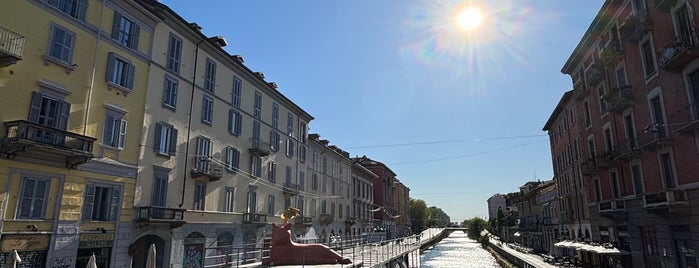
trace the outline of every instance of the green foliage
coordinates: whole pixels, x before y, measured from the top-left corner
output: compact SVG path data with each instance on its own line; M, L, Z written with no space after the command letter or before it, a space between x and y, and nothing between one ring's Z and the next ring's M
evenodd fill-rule
M430 218L430 211L424 201L420 199L416 199L410 198L409 202L410 210L411 224L412 224L411 228L413 233L417 234L426 229L428 225L427 225Z
M472 239L478 241L482 241L480 240L481 236L481 232L487 228L489 223L485 220L479 217L475 217L464 221L464 226L465 226L469 229L467 233L468 237Z

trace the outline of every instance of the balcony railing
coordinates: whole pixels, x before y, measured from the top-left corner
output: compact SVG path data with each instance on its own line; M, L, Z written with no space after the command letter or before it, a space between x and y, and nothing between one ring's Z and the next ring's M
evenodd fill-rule
M667 45L662 48L657 52L660 68L671 70L680 70L691 61L699 56L699 37L696 30L687 30L680 33L680 36Z
M620 28L619 31L623 39L634 44L639 42L645 35L648 32L652 29L652 22L650 18L647 14L648 13L637 16L635 15L629 15L624 22Z
M668 12L675 4L677 0L654 0L653 3L655 9L662 12Z
M328 225L334 221L334 219L333 215L326 213L322 213L318 215L318 222L322 225Z
M283 186L283 193L286 194L293 195L297 195L299 192L299 186L300 185L289 182L285 182Z
M646 132L639 137L639 143L642 148L648 150L653 151L670 146L671 146L673 142L673 138L669 136L668 132L667 127L660 125L662 126L650 126Z
M596 86L604 80L604 71L602 67L601 67L599 63L595 63L587 69L585 73L587 83L591 86Z
M271 146L269 142L262 139L256 138L252 138L251 137L250 142L249 152L254 155L259 156L266 156L270 154L271 152Z
M17 61L22 60L22 55L25 41L25 37L4 27L0 26L0 67L8 66L16 63Z
M608 200L604 201L598 202L598 213L603 214L623 213L626 212L626 201L624 200Z
M295 218L295 224L305 225L308 226L313 224L313 218L308 216L303 216Z
M598 173L598 167L596 162L595 159L589 159L586 161L582 162L580 166L582 174L588 176L593 175Z
M243 223L250 224L267 224L267 216L266 214L252 213L244 213L243 216Z
M622 44L616 38L609 41L603 49L600 56L603 64L607 67L615 67L618 62L623 58L624 52Z
M616 156L618 160L629 160L640 157L641 152L641 148L638 144L638 143L637 139L628 139L630 140L622 141L618 146L618 152L617 156Z
M616 148L611 148L610 150L598 156L599 161L598 159L599 167L602 168L610 168L614 167L618 164L617 161L617 157L619 153Z
M670 189L666 189L658 192L644 194L643 198L644 204L644 208L649 209L660 209L676 207L681 206L685 206L689 204L687 194L685 190Z
M137 207L138 214L137 215L136 221L140 223L153 224L169 224L171 228L176 228L181 226L185 224L184 215L185 209L174 208L156 207Z
M191 176L194 178L200 178L202 177L208 179L209 182L219 180L222 176L222 171L223 169L221 164L214 161L214 159L208 156L194 156L192 160L193 160L193 164L191 172Z
M616 88L612 88L609 93L603 96L604 99L607 103L608 111L616 114L620 114L626 109L634 105L634 101L632 89L630 85L627 85Z
M95 138L89 137L23 120L12 121L4 122L6 130L5 136L2 140L2 153L12 156L19 154L24 154L34 156L38 156L34 153L48 155L47 160L54 161L64 162L67 168L73 168L85 163L95 156L92 153ZM54 156L61 156L59 159Z

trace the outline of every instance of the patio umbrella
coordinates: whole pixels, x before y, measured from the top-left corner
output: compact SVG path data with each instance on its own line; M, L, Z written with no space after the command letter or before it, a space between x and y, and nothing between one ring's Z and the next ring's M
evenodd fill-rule
M149 248L147 257L146 262L145 268L156 268L156 247L154 243L152 243Z
M6 266L5 267L9 268L13 268L17 267L17 264L21 262L21 258L20 258L18 253L17 250L13 250L13 251L9 253L7 260Z
M91 257L90 257L86 267L89 268L97 268L96 259L95 254L94 256L94 252Z

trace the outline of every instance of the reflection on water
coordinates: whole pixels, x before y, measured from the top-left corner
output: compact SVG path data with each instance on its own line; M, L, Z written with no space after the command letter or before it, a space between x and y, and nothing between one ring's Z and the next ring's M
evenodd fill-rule
M485 267L500 267L490 253L481 247L476 241L469 239L465 233L461 232L453 232L450 236L444 239L431 248L425 251L421 258L421 267L426 268L468 267L476 267L480 268Z

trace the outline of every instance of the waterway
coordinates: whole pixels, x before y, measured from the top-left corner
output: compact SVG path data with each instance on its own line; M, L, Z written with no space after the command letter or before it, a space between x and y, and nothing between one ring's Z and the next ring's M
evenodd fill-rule
M493 256L487 251L481 247L479 243L468 238L465 232L453 232L448 236L434 246L426 250L420 257L420 268L451 268L461 267L488 268L486 267L496 268L500 267Z

